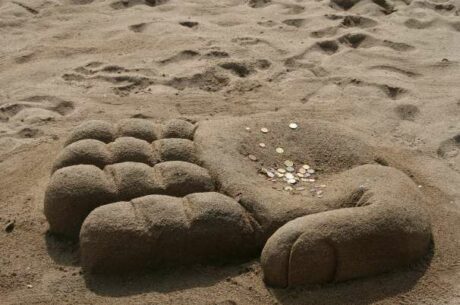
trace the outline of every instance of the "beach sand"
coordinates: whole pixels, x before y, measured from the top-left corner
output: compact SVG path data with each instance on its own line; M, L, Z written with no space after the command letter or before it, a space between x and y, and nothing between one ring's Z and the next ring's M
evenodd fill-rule
M460 304L460 36L460 1L312 0L224 0L218 1L180 0L0 0L0 225L0 304L310 304ZM47 235L48 224L43 214L43 201L53 162L69 132L86 119L101 119L115 122L124 118L144 118L157 122L173 118L183 118L195 121L267 113L276 121L278 113L302 113L304 119L318 119L341 124L357 131L364 141L373 143L382 150L399 154L405 164L391 164L410 175L425 196L432 224L434 246L429 258L409 268L370 278L323 286L283 290L267 287L263 281L259 259L228 265L198 265L160 270L152 274L90 279L80 271L78 245Z

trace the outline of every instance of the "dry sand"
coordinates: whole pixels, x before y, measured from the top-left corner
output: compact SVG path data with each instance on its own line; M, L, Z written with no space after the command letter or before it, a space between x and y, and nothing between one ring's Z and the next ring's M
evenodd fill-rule
M0 304L361 304L460 304L460 55L460 1L409 1L351 0L347 1L241 0L204 1L152 0L0 0L0 224ZM359 131L364 140L379 144L382 150L395 151L407 157L401 166L410 174L427 198L433 229L434 249L428 263L385 275L333 285L287 290L271 289L263 285L259 260L226 266L196 266L164 270L154 274L90 280L80 273L77 247L46 235L48 226L43 215L43 198L53 161L69 132L85 119L105 119L114 121L129 117L149 118L154 121L180 117L196 120L267 112L288 111L301 110L311 118L338 122Z

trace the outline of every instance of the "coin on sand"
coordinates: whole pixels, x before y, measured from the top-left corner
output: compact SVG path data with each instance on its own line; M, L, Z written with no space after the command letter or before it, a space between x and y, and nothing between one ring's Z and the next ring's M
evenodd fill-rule
M278 168L277 171L280 173L286 173L286 170L282 168Z
M293 129L297 129L298 128L298 124L297 124L293 122L294 123L290 123L289 126L289 128Z
M276 150L276 152L280 154L284 153L284 149L280 147L277 147Z
M292 167L294 164L294 162L290 160L286 160L284 163L284 165L288 167Z
M265 148L266 146L266 144L264 143L259 143L259 145L260 147Z
M285 176L287 179L294 179L294 175L290 173L286 173Z
M310 169L310 166L306 164L305 164L301 167L306 170Z
M253 155L248 155L248 158L252 161L257 161L257 157Z
M264 128L266 127L262 128L261 127L261 132L264 133L268 133L269 132L268 128Z

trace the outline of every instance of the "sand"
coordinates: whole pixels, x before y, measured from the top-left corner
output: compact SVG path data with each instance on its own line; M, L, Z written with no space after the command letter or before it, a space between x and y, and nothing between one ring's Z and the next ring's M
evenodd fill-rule
M116 1L54 0L0 1L0 211L1 233L0 304L355 304L458 304L460 300L459 250L460 172L460 82L458 49L460 45L459 1L421 1L404 2L376 1L212 1ZM43 213L44 194L54 161L70 132L85 119L102 119L114 122L127 118L146 118L156 123L177 117L197 121L255 115L269 113L275 122L283 114L333 122L356 131L364 141L396 158L389 163L409 175L424 195L431 220L434 246L427 259L409 268L370 278L323 286L292 289L272 289L264 284L258 259L223 266L207 264L165 269L152 274L97 279L82 274L77 245L47 235L48 224Z

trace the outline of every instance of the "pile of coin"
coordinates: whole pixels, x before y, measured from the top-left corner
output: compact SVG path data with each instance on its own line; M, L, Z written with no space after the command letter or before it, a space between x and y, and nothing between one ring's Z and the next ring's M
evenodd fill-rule
M285 160L283 165L283 167L272 168L268 168L262 167L260 170L262 174L266 175L269 180L275 182L279 181L283 181L288 184L289 187L285 188L285 190L291 190L292 186L296 186L302 182L309 182L311 183L316 181L316 171L306 164L299 165L295 165L293 161L289 160Z
M302 191L307 188L302 183L308 183L311 188L311 184L317 181L316 171L307 164L296 164L291 160L285 160L282 166L271 167L269 168L264 167L260 168L260 172L270 181L275 182L282 182L286 184L283 188L284 191ZM315 185L309 190L313 195L321 198L323 194L323 189L326 185ZM285 150L281 147L276 147L274 152L278 154L284 154ZM288 125L290 129L294 130L299 127L297 123L292 122ZM270 132L269 128L263 127L260 130L264 135ZM258 161L258 158L254 155L251 154L247 157L252 161ZM267 144L263 143L258 143L258 146L262 148L266 148ZM246 131L250 131L251 127L246 127Z

